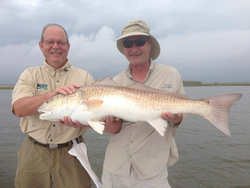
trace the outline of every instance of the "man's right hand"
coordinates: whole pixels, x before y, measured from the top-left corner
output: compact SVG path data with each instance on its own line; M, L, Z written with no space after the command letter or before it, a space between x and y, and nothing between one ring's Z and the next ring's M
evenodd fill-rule
M76 92L76 88L79 88L79 85L75 84L71 84L73 85L67 85L61 86L57 88L54 90L54 94L53 95L59 94L68 95L66 94L71 94L75 92Z
M16 100L13 107L14 109L14 114L18 117L22 117L32 115L36 113L37 113L38 108L46 101L54 96L58 94L62 94L65 95L74 93L79 86L77 84L73 84L71 85L67 85L61 86L57 88L53 91L48 93L36 96L30 97L26 97Z
M115 134L119 133L122 127L123 120L117 117L110 116L106 116L104 121L103 119L102 119L105 123L105 127L104 132L111 134Z

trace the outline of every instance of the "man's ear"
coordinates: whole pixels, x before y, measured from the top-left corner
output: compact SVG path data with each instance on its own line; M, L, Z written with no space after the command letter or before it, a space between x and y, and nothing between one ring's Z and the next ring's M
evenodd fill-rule
M43 53L43 42L40 41L39 44L40 49Z
M148 42L151 46L152 42L152 39L150 39L152 38L148 39Z

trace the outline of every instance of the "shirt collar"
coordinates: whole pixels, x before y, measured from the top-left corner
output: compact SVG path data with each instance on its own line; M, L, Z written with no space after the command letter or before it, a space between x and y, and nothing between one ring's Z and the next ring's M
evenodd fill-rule
M69 71L71 67L71 65L69 61L67 60L66 64L62 67L57 69L54 68L48 64L46 60L44 61L44 65L47 71L48 71L51 76L55 76L56 73L60 74L61 75L62 75Z
M146 78L143 82L145 82L152 73L155 67L155 62L152 61L152 59L150 59L150 64L149 69L147 73L147 77ZM133 77L131 73L131 72L130 63L125 71L126 75L132 80L136 82L137 82Z

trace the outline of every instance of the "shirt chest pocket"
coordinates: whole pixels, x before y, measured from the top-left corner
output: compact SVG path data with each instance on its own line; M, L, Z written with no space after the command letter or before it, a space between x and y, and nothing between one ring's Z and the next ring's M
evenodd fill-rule
M169 84L163 84L160 88L161 90L173 93L176 93L177 90L175 89L176 88Z
M37 83L35 86L35 95L38 96L36 95L41 95L46 93L51 92L51 88L47 85L49 84L43 83L45 84L41 83Z

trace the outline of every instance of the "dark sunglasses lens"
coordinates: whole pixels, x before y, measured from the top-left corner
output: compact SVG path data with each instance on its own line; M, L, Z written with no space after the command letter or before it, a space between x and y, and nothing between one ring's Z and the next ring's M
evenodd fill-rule
M134 42L137 47L140 47L145 45L146 41L146 39L144 38L140 38L134 41Z
M131 48L133 45L133 41L128 40L124 40L126 41L123 41L123 46L126 48Z
M139 38L139 39L134 40L136 41L127 40L123 41L123 46L126 48L131 48L133 45L134 42L136 46L139 47L144 46L147 40L148 39L143 38Z

